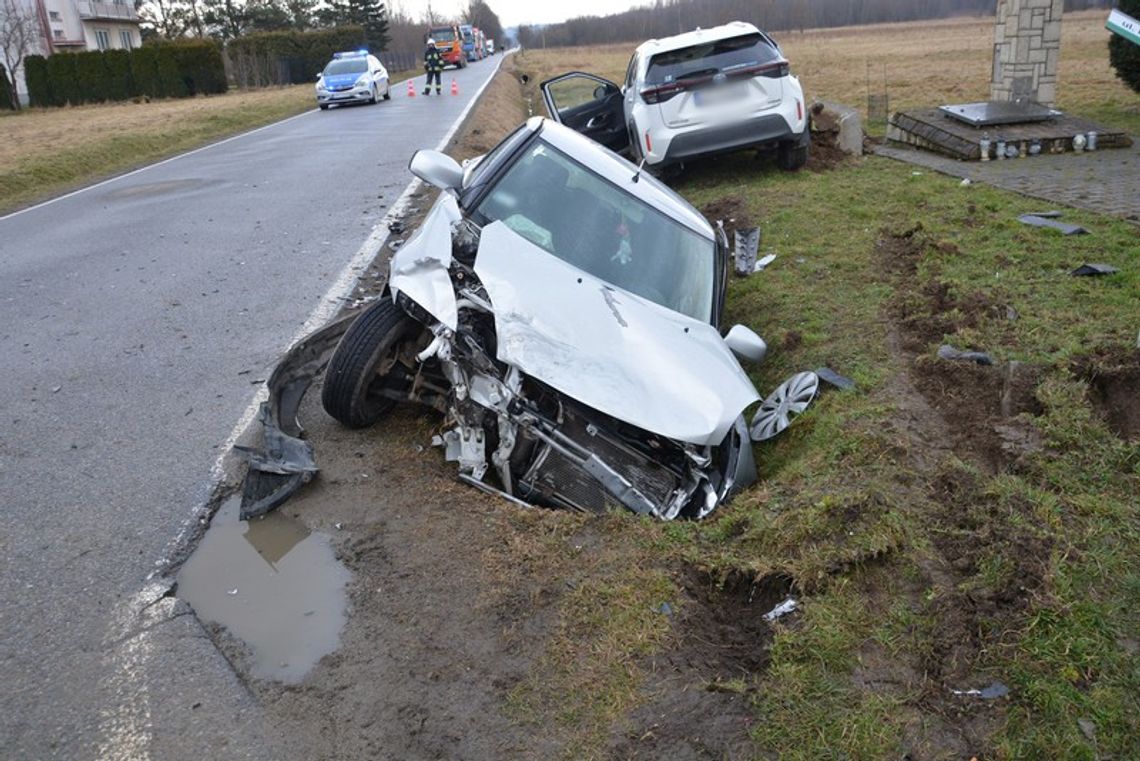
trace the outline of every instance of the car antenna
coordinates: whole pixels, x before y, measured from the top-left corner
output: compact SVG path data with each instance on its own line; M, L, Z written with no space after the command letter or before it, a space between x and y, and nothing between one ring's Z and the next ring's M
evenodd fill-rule
M632 178L632 183L636 183L639 181L640 175L648 157L643 157L637 168L636 172Z

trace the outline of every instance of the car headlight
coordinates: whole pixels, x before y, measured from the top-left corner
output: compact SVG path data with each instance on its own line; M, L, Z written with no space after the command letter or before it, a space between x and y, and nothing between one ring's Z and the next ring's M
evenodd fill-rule
M355 86L358 87L366 87L370 85L370 80L369 75L365 74L359 77L356 81Z

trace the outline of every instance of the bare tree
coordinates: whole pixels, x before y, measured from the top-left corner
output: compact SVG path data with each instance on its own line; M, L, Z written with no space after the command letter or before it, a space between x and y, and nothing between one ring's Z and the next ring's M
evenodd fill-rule
M25 57L38 49L41 35L38 18L34 9L27 0L0 0L0 45L3 49L5 72L8 82L12 108L18 110L20 106L17 88L16 72L22 65Z

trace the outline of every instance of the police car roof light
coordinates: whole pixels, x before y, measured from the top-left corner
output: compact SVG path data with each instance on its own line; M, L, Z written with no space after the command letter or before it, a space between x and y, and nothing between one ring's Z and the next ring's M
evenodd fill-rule
M339 52L333 53L333 59L336 60L365 56L369 54L367 49L360 49L362 50Z

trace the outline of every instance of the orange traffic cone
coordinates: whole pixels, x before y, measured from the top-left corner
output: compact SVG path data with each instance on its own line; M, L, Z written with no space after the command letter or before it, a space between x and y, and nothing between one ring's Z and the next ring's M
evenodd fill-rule
M407 80L407 97L415 97L416 93L414 83L412 79Z
M455 96L459 94L459 90L457 82L454 77L452 80L450 92L451 92L451 95Z

